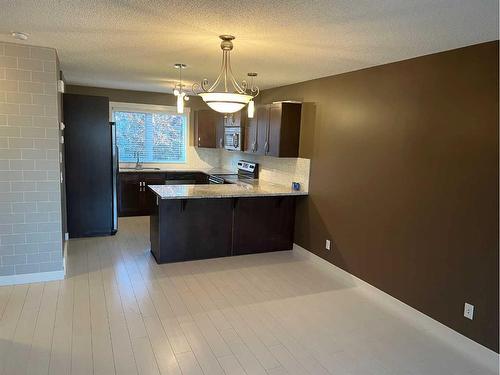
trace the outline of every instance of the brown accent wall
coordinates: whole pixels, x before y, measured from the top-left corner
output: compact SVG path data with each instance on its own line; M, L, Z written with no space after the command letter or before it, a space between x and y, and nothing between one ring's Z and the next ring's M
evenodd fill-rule
M311 158L310 196L298 205L296 220L296 242L300 245L457 331L498 352L499 311L498 188L498 130L499 122L498 41L496 41L264 91L261 95L261 102L290 99L308 102L301 134L301 157ZM473 322L463 317L464 302L473 303L476 309ZM335 246L332 252L325 251L325 239L331 239Z

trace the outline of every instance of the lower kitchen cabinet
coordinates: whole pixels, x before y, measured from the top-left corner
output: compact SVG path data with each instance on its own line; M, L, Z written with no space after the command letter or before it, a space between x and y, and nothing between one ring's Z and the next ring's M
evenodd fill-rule
M156 208L150 219L150 231L151 251L158 263L163 263L257 253L292 249L293 244L295 209L295 197L291 196L281 197L223 198L209 199L160 199Z
M232 199L201 199L179 200L161 200L157 208L150 218L150 228L151 250L158 263L164 263L188 260L221 257L231 255L231 232L233 209Z
M131 216L146 216L150 215L154 212L156 205L156 196L148 187L148 185L159 185L170 184L174 185L197 184L208 184L208 175L201 172L187 172L174 171L170 172L123 172L119 174L118 207L118 214L120 217Z
M293 248L293 243L295 212L295 197L287 196L281 196L277 197L261 197L237 198L234 205L233 248L232 255L238 255L281 250L289 250Z
M140 183L141 182L140 175L135 173L119 173L119 190L118 194L119 202L119 216L135 216L141 209L142 204L141 199L142 193Z
M154 210L156 206L156 195L146 187L149 185L161 185L165 184L165 173L133 173L127 172L119 174L119 190L118 194L119 202L119 216L143 216L150 215Z

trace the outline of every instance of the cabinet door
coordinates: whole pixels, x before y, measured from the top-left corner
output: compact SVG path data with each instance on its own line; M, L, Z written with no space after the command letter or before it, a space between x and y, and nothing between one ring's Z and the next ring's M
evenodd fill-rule
M119 216L135 216L140 214L141 208L141 198L140 175L136 173L119 173L120 184L119 182L120 189L119 193L120 197L119 210Z
M217 140L217 129L223 124L223 120L222 115L212 110L198 110L195 116L195 131L196 137L195 146L202 148L217 148L219 144Z
M266 150L266 155L278 157L280 156L281 129L282 123L282 104L271 104L269 111L269 123L268 142L268 146Z
M232 207L232 199L217 198L213 199L161 200L159 208L159 220L153 215L151 235L159 238L152 241L154 255L158 263L171 262L219 257L231 255L232 232L231 231L233 215Z
M215 147L218 148L224 148L224 135L225 137L224 130L224 118L220 115L218 120L217 120L215 124L216 130L216 143Z
M299 103L280 103L281 111L281 122L279 134L279 154L275 155L281 157L298 157L299 153L301 118L302 105Z
M257 118L255 115L255 117L251 119L250 118L245 127L244 151L249 153L253 153L256 152L257 146Z
M145 173L141 175L141 181L143 181L145 186L141 190L141 213L144 215L150 215L154 213L157 207L156 202L156 194L150 190L147 186L150 185L165 185L165 174L157 173Z
M233 242L233 255L239 255L271 251L290 250L293 245L294 224L295 216L295 197L287 196L282 197L263 197L237 198L234 211Z
M257 147L256 154L265 154L269 146L268 142L269 130L269 105L258 106L256 113L257 119Z

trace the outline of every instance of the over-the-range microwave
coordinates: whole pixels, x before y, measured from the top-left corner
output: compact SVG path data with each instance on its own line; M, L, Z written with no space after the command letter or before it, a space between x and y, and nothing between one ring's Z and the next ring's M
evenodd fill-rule
M224 130L224 147L226 150L241 151L242 149L242 128L240 127L225 127Z

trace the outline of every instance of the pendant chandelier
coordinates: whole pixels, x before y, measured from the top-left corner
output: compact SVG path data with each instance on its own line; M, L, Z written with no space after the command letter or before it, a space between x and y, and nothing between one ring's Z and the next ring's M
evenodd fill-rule
M192 90L201 97L209 107L218 112L223 113L233 113L238 111L248 104L253 107L253 100L259 93L258 87L253 84L253 78L258 74L254 73L247 74L252 78L250 88L244 79L239 85L234 77L231 66L230 59L230 52L233 48L232 40L236 37L229 35L221 35L221 48L223 52L222 63L219 74L213 84L210 87L208 79L203 79L202 84L195 83Z
M184 86L182 83L182 70L186 68L187 68L187 64L177 63L173 65L177 69L179 69L179 81L174 87L173 93L177 98L177 113L181 114L184 113L184 101L188 101L190 99L189 98L184 90Z

